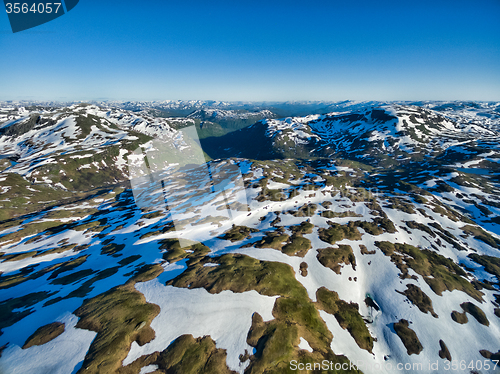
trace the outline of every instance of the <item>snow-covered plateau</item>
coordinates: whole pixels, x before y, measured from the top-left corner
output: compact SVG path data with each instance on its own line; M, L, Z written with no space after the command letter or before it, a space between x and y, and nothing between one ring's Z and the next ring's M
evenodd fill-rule
M40 103L0 102L0 373L235 373L254 374L307 372L350 373L498 373L500 350L500 102L361 102L233 103L200 101L166 101L158 102ZM207 120L223 129L219 137L197 137ZM235 131L235 121L256 121Z

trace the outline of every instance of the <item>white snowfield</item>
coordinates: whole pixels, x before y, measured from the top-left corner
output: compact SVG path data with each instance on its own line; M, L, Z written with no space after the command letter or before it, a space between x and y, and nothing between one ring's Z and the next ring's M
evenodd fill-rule
M23 349L16 345L11 345L2 352L2 356L0 360L0 372L11 374L45 374L49 373L54 374L64 374L75 372L80 368L86 353L90 345L97 334L91 331L74 328L79 318L69 313L65 313L53 322L60 322L65 324L65 331L60 335L48 343L41 345L35 345L27 349Z
M319 239L319 228L329 228L329 222L345 225L352 221L372 221L380 216L364 201L350 201L349 192L357 190L347 183L340 189L328 185L313 191L300 190L297 195L284 201L256 200L263 188L246 188L244 195L250 211L226 209L227 197L237 193L242 184L233 183L224 190L211 191L211 184L196 170L189 180L173 179L145 191L146 200L168 195L170 207L162 204L147 218L129 189L120 195L120 210L114 208L116 194L70 205L60 202L48 212L69 212L68 218L44 219L45 212L25 219L23 225L46 223L52 221L91 223L94 212L78 213L82 209L98 209L101 231L67 229L54 233L34 232L13 241L0 242L1 256L37 253L14 261L0 260L1 277L19 274L26 269L28 275L82 256L89 256L75 271L82 272L82 277L66 284L55 284L50 272L0 291L0 303L33 292L47 292L50 296L31 305L15 308L13 312L33 311L28 316L2 329L0 346L7 345L0 358L0 373L77 373L97 333L75 328L77 317L71 313L83 303L83 297L71 297L71 293L104 270L114 269L114 274L94 282L84 297L91 298L127 281L140 264L161 264L164 272L151 281L136 283L135 288L145 296L146 301L160 306L161 312L151 323L156 338L141 347L134 341L122 364L126 366L144 355L164 350L181 335L210 336L219 348L226 350L228 367L242 374L251 361L240 362L239 356L255 351L246 341L253 315L258 312L266 322L274 318L272 311L278 296L265 296L253 291L238 293L227 290L214 295L202 288L176 288L164 284L187 269L188 258L169 262L162 257L168 250L159 248L161 239L180 238L199 241L211 249L209 255L215 262L204 263L204 270L217 271L216 257L228 253L243 254L259 260L286 263L294 269L296 280L303 286L312 302L316 301L316 291L322 287L337 292L341 300L358 304L360 313L375 340L372 353L360 348L348 330L342 328L335 317L323 311L318 312L333 336L332 351L358 364L364 373L459 373L444 370L444 360L439 357L440 340L444 341L454 360L495 364L478 353L482 349L495 353L500 349L500 319L495 313L499 280L468 256L474 254L499 257L498 249L474 236L464 234L464 225L482 229L493 238L500 240L499 204L486 205L483 201L498 202L498 182L487 177L498 175L493 171L478 183L465 186L457 181L469 175L457 168L484 167L484 160L498 165L500 158L498 105L482 104L474 110L463 104L448 108L447 104L426 103L424 112L410 106L387 104L374 111L351 101L350 106L357 108L355 119L338 104L330 114L262 120L268 129L267 135L276 141L286 136L292 144L309 144L316 141L364 155L364 143L376 144L382 154L400 151L428 156L440 148L475 155L469 147L482 141L488 144L489 149L464 162L451 163L443 170L424 170L409 177L407 182L433 193L420 195L420 202L402 189L385 190L387 180L380 180L378 194L368 194L395 226L397 232L372 235L360 228L361 240L344 239L332 245ZM151 117L146 111L152 108L153 103L135 103L143 112L112 108L108 107L73 105L68 112L56 108L39 116L54 122L43 122L15 138L0 132L0 148L2 155L21 157L0 173L0 182L6 181L9 172L49 185L52 181L39 170L57 162L58 155L70 155L70 159L79 162L81 172L115 167L127 174L129 164L139 159L121 145L142 133L173 143L180 148L187 146L180 132L171 127L167 119ZM400 269L374 244L381 241L408 244L435 252L467 268L466 281L480 280L492 282L494 289L482 288L482 303L457 289L436 294L421 275L409 268L410 279L402 279ZM304 257L289 256L276 249L253 246L267 233L281 227L287 235L292 235L289 226L298 225L307 219L315 226L312 233L303 235L313 245ZM318 249L350 245L356 260L356 266L341 264L340 275L318 261ZM377 179L384 171L380 168L367 172L355 166L336 166L333 162L301 175L319 183L328 177L315 174L319 169L339 177L368 174ZM38 327L56 321L65 323L65 332L44 345L21 349L24 342ZM402 319L408 320L423 346L421 353L410 355L392 326ZM410 284L418 286L431 300L436 317L421 311L402 294ZM30 113L23 108L16 109L10 105L0 109L0 130L31 120ZM456 323L450 315L468 301L482 309L490 326L481 325L470 313L466 324ZM249 160L237 159L230 162L237 165L249 184L260 181L266 174L265 168ZM234 242L219 237L235 224L257 229L247 238ZM170 109L203 108L204 102L164 101L153 105ZM453 219L436 209L445 206L471 216L477 224ZM215 117L236 115L226 102L213 102L211 112ZM92 156L118 145L113 164L95 161ZM275 182L269 179L267 188L280 189L301 186L302 179ZM307 204L316 204L318 210L310 217L295 216L289 213ZM391 198L397 198L415 207L413 214L389 207ZM101 253L107 238L124 248L115 256ZM452 235L463 250L440 238L433 225L438 225ZM78 252L71 250L40 255L64 245L89 245ZM77 121L79 115L92 120L85 137ZM337 213L355 212L356 216L326 218L320 215L327 210ZM297 349L312 352L312 346L301 336ZM402 371L386 369L388 365L408 364L413 368ZM0 230L0 237L17 232L22 228L14 226ZM379 312L365 304L367 293L378 304ZM408 227L410 221L424 225L430 232ZM446 182L453 190L434 191L442 182ZM146 142L141 149L153 152L155 142ZM140 373L154 372L157 365L141 367ZM177 230L161 231L174 219ZM301 263L307 264L308 275L301 276ZM43 304L58 297L68 298L50 305ZM483 369L477 373L498 373L500 369ZM7 194L14 186L2 186L1 194ZM428 364L439 362L439 371L430 369ZM362 245L372 254L362 254ZM73 274L70 268L62 276ZM134 257L130 263L119 262Z
M286 255L273 249L240 248L209 243L215 255L230 252L238 252L265 261L277 261L286 263L293 267L297 278L307 290L310 298L315 302L317 289L323 286L338 293L342 300L358 303L362 317L369 318L371 312L364 302L367 293L383 305L382 313L376 315L373 323L368 325L371 334L378 339L374 344L373 355L359 348L350 334L341 328L335 317L324 312L319 312L333 334L332 350L337 354L344 354L353 362L360 361L371 364L359 369L368 374L380 373L380 367L374 364L391 364L395 369L399 363L421 364L441 360L438 355L440 349L439 340L444 340L453 357L458 357L468 363L486 360L478 353L482 348L497 352L500 327L497 317L493 314L493 308L488 306L494 301L494 291L481 290L485 293L485 302L479 305L484 311L491 324L487 327L480 324L471 316L468 324L460 325L453 321L449 316L452 310L461 311L460 304L464 302L471 302L478 305L477 301L461 291L443 292L443 296L436 295L422 278L412 271L412 275L419 277L417 281L409 280L401 281L398 275L400 271L391 263L390 258L378 251L373 255L361 255L359 245L363 244L370 250L376 250L375 241L405 242L416 246L421 245L426 246L432 238L421 231L416 230L409 234L402 230L394 234L383 234L375 237L365 233L361 241L342 240L336 244L351 244L357 261L355 272L350 266L344 266L340 275L321 265L316 256L318 248L324 248L332 246L320 240L316 232L304 236L312 241L313 247L304 258ZM390 326L404 317L412 322L411 328L415 330L424 348L419 355L407 355L406 350L399 337L390 330ZM421 312L413 304L405 302L406 296L395 293L395 289L402 292L406 289L405 284L416 284L432 299L435 311L439 318ZM410 220L425 223L438 221L443 227L458 228L459 224L444 217L433 215L434 221L427 218L419 213L412 215L395 210L384 209L396 227L404 225L403 221ZM467 260L466 252L457 257L457 251L446 245L440 253L462 262ZM309 201L313 202L325 201L318 192L315 198L308 198L304 195L293 198L299 206ZM298 224L304 219L281 214L282 225ZM308 263L308 274L305 278L300 275L299 266L302 261ZM325 219L316 215L310 219L317 226L325 226ZM277 209L278 203L272 203L268 208L271 212ZM331 197L332 204L341 204ZM258 216L254 216L253 221L258 223ZM341 222L339 218L335 218L330 221ZM417 373L421 371L410 371L405 372ZM356 276L358 281L351 281ZM266 228L260 224L260 229Z
M363 109L357 112L335 112L324 115L313 115L281 119L272 119L260 121L267 127L267 135L275 141L285 139L285 144L290 141L289 145L310 144L319 149L325 147L350 152L357 152L361 148L367 147L368 142L381 141L379 152L392 152L400 150L410 153L419 153L430 154L435 151L469 143L479 136L484 141L497 139L500 119L493 121L465 120L457 115L453 115L449 112L439 113L417 107L412 107L395 104L386 104L376 108ZM434 142L437 136L441 141Z
M61 111L56 108L48 112L40 111L30 117L24 111L22 116L2 123L2 128L8 128L16 124L28 123L38 118L32 128L18 136L0 135L0 152L5 155L17 157L21 159L9 168L7 172L16 173L27 178L34 178L36 183L51 183L37 176L39 166L58 163L56 157L68 154L70 159L91 161L95 155L114 145L122 145L128 141L138 140L133 132L145 134L166 142L183 143L182 134L171 126L177 119L154 118L146 114L138 115L119 109L104 109L95 105L73 105L66 111ZM121 148L115 160L115 166L127 175L125 156L132 153L128 150ZM79 167L79 169L94 168L97 172L101 169L108 167L107 163L100 164L89 162ZM83 134L82 127L77 124L81 117L91 122L88 134Z
M273 319L272 310L277 297L272 297L261 295L254 291L239 293L234 293L230 291L223 291L218 294L210 294L204 289L185 289L165 286L155 279L148 282L136 284L136 289L143 293L146 298L147 302L160 305L161 311L151 324L156 333L156 338L141 347L134 341L127 358L123 361L123 365L128 365L142 355L164 350L178 337L185 334L191 334L195 338L209 335L216 343L217 348L227 349L227 364L230 369L243 373L249 362L241 362L238 356L253 352L253 348L247 344L246 339L251 326L252 316L255 312L259 313L265 321Z

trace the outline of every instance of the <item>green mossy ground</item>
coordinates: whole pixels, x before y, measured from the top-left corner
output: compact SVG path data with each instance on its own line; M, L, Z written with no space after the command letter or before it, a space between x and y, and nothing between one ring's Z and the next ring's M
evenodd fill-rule
M436 222L432 222L428 225L436 229L436 231L435 231L439 237L445 241L450 244L456 249L460 251L465 251L466 249L458 242L456 237L447 230L446 230L440 225Z
M213 225L215 225L219 227L223 227L221 226L224 224L220 223L228 220L228 217L220 216L211 217L213 216L208 216L203 218L192 224L193 226L202 225L209 223ZM223 208L225 209L224 205Z
M389 204L387 207L391 209L396 209L408 214L415 214L414 206L403 199L393 197L388 199Z
M484 358L490 359L496 361L500 361L500 349L497 353L493 353L487 350L480 350L479 354L480 353Z
M113 256L117 254L117 253L121 251L125 248L125 244L107 243L109 244L105 244L101 249L101 255L109 255Z
M410 268L423 277L426 282L437 295L442 295L442 292L446 290L451 291L455 289L460 290L479 301L482 301L483 293L475 289L473 285L467 280L465 271L450 259L426 249L422 250L411 245L383 241L385 242L375 242L375 245L379 247L385 255L391 257L391 261L401 270L401 279L414 278L409 276L408 269Z
M50 206L50 203L44 203L42 202L60 201L69 196L67 192L60 190L56 190L45 185L39 185L33 186L20 175L13 173L3 173L7 178L2 182L2 186L7 186L11 187L8 191L2 194L4 201L0 202L0 221L6 221L16 217L39 211ZM32 188L39 192L29 191L28 187Z
M439 342L441 350L438 352L440 358L445 359L451 362L452 361L452 357L446 345L443 340L440 340Z
M256 198L256 200L260 202L267 201L284 201L293 196L297 193L291 189L285 188L287 189L271 189L267 187L269 178L269 176L265 176L257 182L252 185L253 188L261 187L261 190Z
M296 281L293 270L290 266L277 262L270 262L260 261L248 256L236 254L227 254L217 258L207 258L203 261L195 260L188 260L188 269L177 277L167 283L176 287L195 288L203 288L212 293L218 293L227 289L237 292L245 292L253 289L262 294L270 296L284 294L298 294L302 295L303 289ZM215 262L220 266L212 267L208 267L202 265L206 262Z
M434 312L432 304L432 300L417 286L413 284L406 284L407 288L404 292L396 291L406 296L412 303L418 307L421 312L426 313L430 312L433 317L438 318L438 315Z
M196 288L204 287L209 293L218 293L224 290L230 290L234 292L242 292L254 290L264 295L272 296L279 295L273 310L274 321L264 322L256 313L248 339L249 344L255 347L257 352L251 358L251 364L247 372L252 373L290 372L289 361L293 359L312 361L326 359L336 362L347 362L345 358L334 355L330 348L332 336L304 288L296 279L293 269L284 263L261 261L241 254L227 254L217 258L206 258L200 261L189 260L187 270L174 279L166 283L175 287ZM297 349L300 336L304 337L315 351L311 354ZM202 266L208 262L214 262L220 264L215 267Z
M451 318L456 322L460 324L465 324L468 322L468 318L465 312L461 313L457 311L453 311L451 314Z
M178 338L164 351L160 353L154 362L160 370L166 373L172 373L195 374L199 373L216 374L223 374L236 373L228 368L226 364L226 354L225 350L216 348L215 342L211 338L207 336L195 339L190 335L183 335Z
M280 229L276 231L266 232L266 235L259 241L253 244L257 248L270 248L278 250L281 250L284 245L289 241L290 237L287 235L282 233Z
M376 250L368 250L366 246L362 244L360 246L359 244L361 254L364 255L371 255L376 253Z
M38 252L36 251L29 251L27 252L23 252L15 254L3 255L2 258L2 262L17 261L18 261L36 256Z
M140 372L141 368L151 365L157 365L158 369L152 372L153 374L175 373L196 374L200 373L215 374L235 374L235 372L229 370L226 364L226 350L216 348L215 343L209 336L200 337L195 339L192 335L181 335L176 339L164 350L160 352L157 351L151 354L142 356L127 366L119 368L116 372L118 374L136 374Z
M359 313L359 306L355 303L348 303L340 299L337 293L333 291L330 291L324 287L321 287L316 293L318 307L330 314L334 315L342 328L347 329L356 342L359 347L368 351L372 352L374 340L369 331L362 317Z
M84 269L82 270L76 271L64 276L59 277L51 281L51 284L60 285L69 285L77 282L82 279L87 277L93 274L95 272L91 269Z
M288 212L290 214L295 217L312 217L315 213L318 207L316 204L305 204L296 210L292 210Z
M8 177L0 184L11 187L4 195L4 201L0 202L0 224L7 223L16 217L22 217L37 212L47 212L43 218L54 219L75 217L76 221L85 214L91 214L92 209L58 210L50 210L54 207L87 201L92 204L95 198L111 198L116 195L109 192L114 190L118 192L126 183L122 173L119 169L112 168L101 170L97 173L90 169L77 170L78 165L71 166L67 160L79 160L65 157L53 163L36 168L37 176L47 176L52 180L53 184L37 183L26 180L16 173L4 173ZM68 190L53 186L57 183L62 183ZM53 226L62 225L62 222L55 221L49 222ZM110 159L107 165L114 164L114 160ZM67 175L60 174L62 169ZM75 178L72 182L68 182L71 178Z
M126 266L140 259L142 257L139 255L134 255L127 257L117 262L121 265L124 266Z
M426 225L413 221L405 221L406 225L411 229L416 229L424 232L428 234L432 237L435 238L436 236L436 234Z
M356 260L353 252L351 246L347 245L338 245L338 248L329 247L327 248L321 248L317 250L317 257L319 261L322 265L331 269L336 273L340 275L343 262L346 265L351 265L354 271L356 266Z
M302 262L299 267L299 268L301 275L301 276L306 277L308 274L308 264L306 262Z
M393 223L389 218L383 217L376 217L369 221L358 221L352 222L354 225L361 228L369 234L376 236L376 235L380 235L384 233L393 233L397 232L397 231Z
M304 257L307 253L312 247L310 240L299 235L294 234L290 238L286 245L283 246L281 250L284 253L290 256L295 256Z
M346 225L342 225L328 221L329 228L319 228L318 231L319 237L321 240L330 244L334 244L338 241L345 239L354 240L361 240L361 235L357 229L355 222L350 222Z
M271 161L256 161L254 167L259 169L259 167L263 168L264 175L268 176L274 181L280 183L289 183L290 180L299 180L303 175L296 160L273 160Z
M148 213L143 215L142 218L148 219L152 219L164 216L165 213L161 211L156 211L154 212Z
M278 250L290 256L295 256L304 257L312 247L310 240L303 237L301 233L304 228L307 232L308 226L299 226L295 226L295 233L290 236L283 233L283 228L280 227L278 230L269 232L259 241L245 245L245 247L253 245L256 248L270 248Z
M61 273L73 270L74 269L82 264L86 261L89 256L90 255L84 255L62 263L57 265L57 266L50 276L47 278L50 279L57 278Z
M483 266L487 272L495 276L496 276L498 282L500 285L500 258L491 256L483 255L479 255L474 253L467 256L470 258L474 261Z
M82 366L78 373L114 373L119 369L129 350L132 342L136 341L139 345L143 345L152 340L155 335L149 324L159 314L160 308L154 304L147 303L143 295L134 288L135 282L145 281L153 279L163 271L160 265L145 266L138 270L132 278L124 285L116 287L93 298L85 300L82 306L75 310L74 314L80 318L76 327L97 332L97 335L93 341L86 355Z
M301 222L299 225L291 226L289 228L293 234L297 235L301 235L310 234L313 232L314 226L309 220Z
M468 313L474 317L478 322L488 327L490 323L485 314L481 309L474 304L469 302L465 302L460 305L463 310L463 314L456 311L451 312L452 318L456 323L464 324L468 322L468 317L467 319L466 313Z
M467 235L472 235L475 239L480 240L489 245L495 248L500 249L500 240L495 238L481 228L469 225L464 226L460 229Z
M42 326L35 331L26 341L22 348L22 349L26 349L32 346L38 345L42 345L54 339L65 331L65 323L55 322L50 324Z
M409 322L403 319L393 325L395 331L400 338L404 345L407 350L407 355L418 354L424 349L418 338L416 334L413 330L409 328Z
M222 235L219 237L220 239L229 240L232 242L240 241L251 237L251 234L254 233L258 232L258 230L253 228L251 228L244 226L236 226L233 224L232 228L228 230Z
M320 216L328 219L335 218L355 217L363 217L363 215L356 213L352 211L336 212L334 212L330 210L325 210L320 213Z
M448 217L451 221L458 222L461 218L462 216L458 213L454 211L450 208L446 206L439 204L435 204L433 209L431 210L435 213L439 214L444 217Z
M186 241L185 247L181 248L180 243L178 239L164 239L160 241L160 250L167 250L163 254L163 259L172 262L176 262L185 258L188 258L192 260L201 258L210 252L210 248L209 248L201 243Z
M57 221L48 221L46 222L34 222L27 224L21 226L19 230L5 235L0 238L0 243L14 242L18 242L24 238L32 236L43 232L51 228L63 225L63 222Z

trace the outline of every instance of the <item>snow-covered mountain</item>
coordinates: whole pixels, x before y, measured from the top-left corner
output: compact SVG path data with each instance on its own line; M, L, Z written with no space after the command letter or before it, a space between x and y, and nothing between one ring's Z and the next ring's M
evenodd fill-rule
M15 212L28 212L35 211L62 198L72 199L75 193L97 190L101 188L127 182L130 178L127 157L140 147L147 148L151 146L153 139L179 147L188 145L181 131L176 130L171 126L182 121L182 127L195 124L192 120L173 118L153 118L144 113L137 114L119 109L101 108L94 105L84 105L80 104L64 108L52 108L30 112L26 108L5 107L0 110L0 144L3 175L12 185L4 185L3 217L8 217ZM37 190L43 190L48 194L41 200L36 195ZM30 204L11 204L17 197Z
M456 153L480 155L484 153L495 152L500 129L500 124L496 118L476 116L472 120L470 115L461 117L459 111L449 114L414 106L392 104L350 112L331 113L324 115L311 115L303 117L290 117L282 119L267 119L234 133L228 135L226 139L221 139L219 144L209 144L215 155L252 157L253 147L247 148L247 143L243 139L257 138L266 145L264 151L267 157L345 157L362 161L375 166L379 164L420 162L428 157L446 157L446 153L454 152L453 159L457 158Z
M232 119L245 120L252 119L256 122L261 119L267 118L271 118L276 115L269 110L262 110L253 112L241 111L229 110L207 109L201 109L195 111L186 117L189 118L194 118L206 121L218 122L222 120Z
M201 151L182 129L204 120L251 119L249 102L244 112L223 103L188 103L200 107L181 117L153 116L151 109L160 103L97 104L34 106L3 103L0 112L0 373L281 373L285 372L408 373L496 373L500 356L500 153L499 103L393 103L347 102L276 103L257 109L256 123L218 138L202 139L201 146L212 160L205 165ZM168 149L169 170L158 170L130 182L131 170L152 170L163 161L161 151ZM275 118L278 111L295 106L298 113L309 107L311 115ZM148 155L137 168L130 160L142 160L140 155ZM182 102L162 102L178 109Z

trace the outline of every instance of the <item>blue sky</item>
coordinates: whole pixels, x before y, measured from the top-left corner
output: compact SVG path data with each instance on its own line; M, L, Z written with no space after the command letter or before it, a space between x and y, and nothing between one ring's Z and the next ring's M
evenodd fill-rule
M192 99L273 101L306 100L500 100L500 0L452 1L307 1L224 1L110 1L82 0L71 12L49 23L15 34L11 32L6 12L0 13L0 99L83 100L103 99L134 100Z

